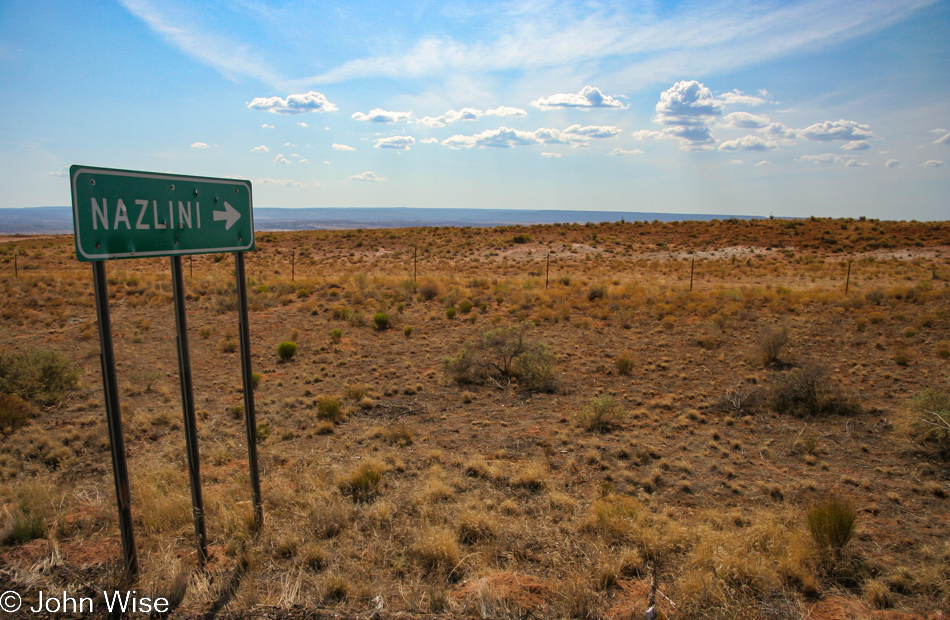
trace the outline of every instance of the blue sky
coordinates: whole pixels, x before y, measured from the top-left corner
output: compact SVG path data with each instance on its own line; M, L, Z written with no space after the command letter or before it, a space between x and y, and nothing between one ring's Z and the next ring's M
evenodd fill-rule
M626 2L403 2L125 1L80 3L3 0L0 14L0 208L70 204L67 168L72 164L251 179L256 206L379 206L573 209L797 216L818 215L947 220L950 207L950 3L929 0Z

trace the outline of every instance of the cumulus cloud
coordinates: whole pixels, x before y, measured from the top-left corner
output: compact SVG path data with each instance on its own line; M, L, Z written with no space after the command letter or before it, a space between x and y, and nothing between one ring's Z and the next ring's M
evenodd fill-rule
M298 122L297 125L302 128L308 128L308 127L307 123L303 122Z
M439 139L435 138L426 138L421 140L420 139L420 143L425 144L437 144Z
M268 147L264 145L259 145L261 146L254 147L250 150L253 152L263 152L265 153L271 151Z
M730 163L730 165L743 165L745 161L741 160L732 160L728 163Z
M725 93L719 96L719 99L724 103L728 105L746 105L755 106L767 103L764 98L751 95L747 95L736 89L732 91ZM767 95L767 92L763 89L759 94Z
M866 150L871 148L871 143L866 140L855 140L846 143L839 148L846 150Z
M798 157L795 161L818 164L842 163L843 161L841 157L832 153L825 153L827 154L815 155L805 155Z
M628 107L614 97L602 93L598 88L587 85L578 94L555 94L548 97L543 97L531 102L533 106L543 110L570 108L584 109L599 108L605 108L624 109Z
M562 153L548 152L542 152L541 155L543 157L554 158L558 158L562 157Z
M257 179L252 182L256 185L275 185L287 187L296 187L300 188L304 187L313 186L322 187L323 184L315 180L305 184L296 180L286 179L280 179L264 178L262 179Z
M499 106L498 108L486 110L485 113L486 116L513 117L524 117L528 115L525 110L518 108L506 106Z
M56 171L51 171L46 173L46 176L63 177L68 176L68 166L63 166L60 170Z
M614 126L582 126L575 124L565 129L562 133L592 138L608 138L618 136L623 130Z
M842 119L837 121L826 121L814 124L800 131L800 135L812 141L857 141L873 137L873 133L868 125Z
M720 143L719 150L724 151L764 151L777 149L778 145L774 142L768 141L754 135L749 135L733 140Z
M446 126L458 121L474 121L484 116L517 117L523 117L528 114L522 109L505 106L500 107L483 111L475 108L467 107L460 110L450 110L443 114L435 117L427 116L417 120L415 123L437 128Z
M943 161L939 160L929 160L919 165L926 167L941 167L945 165Z
M631 137L637 140L646 141L650 141L659 139L664 137L664 133L660 131L644 130L638 130L630 133Z
M360 174L351 176L350 175L349 180L368 182L380 182L388 180L386 178L379 177L369 170Z
M865 162L861 162L855 159L847 160L846 166L851 167L867 167L870 165Z
M266 129L274 129L274 125L268 124L266 123L261 125L261 128Z
M692 126L705 125L711 118L720 116L723 103L715 98L710 90L698 81L678 81L673 87L661 93L660 100L655 107L657 114L655 121L665 126Z
M690 150L710 150L715 142L708 125L716 118L721 116L723 103L714 97L711 91L698 81L679 81L660 95L660 100L655 107L657 114L653 121L667 128L662 133L668 137L679 138L683 149Z
M756 167L767 167L772 165L769 161L765 160L763 160L753 165Z
M590 139L603 139L617 136L622 130L613 126L589 126L573 125L563 130L551 128L540 128L532 132L502 127L496 130L487 130L471 136L456 135L442 141L442 145L452 148L481 148L485 147L508 148L519 146L542 144L565 144L576 148L589 146Z
M259 97L252 100L247 106L250 109L265 111L277 114L293 115L311 112L329 112L336 111L337 107L333 104L321 93L314 91L309 91L308 93L291 95L284 99L276 96L267 98Z
M745 112L734 112L723 117L724 126L733 128L750 129L757 129L767 127L770 123L769 119L765 116L752 114Z
M195 142L190 145L191 148L198 149L203 149L210 148L208 144L201 142Z
M377 108L372 110L367 114L357 112L350 117L358 121L363 121L379 123L396 123L402 121L409 121L413 112L406 112L388 111Z
M375 147L380 148L400 150L408 150L411 146L415 144L415 139L411 136L393 136L386 138L382 138L375 140Z
M353 147L343 144L333 143L332 146L333 149L341 151L354 151L357 150Z
M275 162L273 163L287 164L291 164L292 162L286 158L281 154L277 154L273 161Z
M894 159L890 159L885 163L885 167L891 168L898 167L900 164L898 160Z
M935 140L932 144L943 145L950 145L950 132L947 133ZM947 130L942 130L945 131Z
M773 138L779 138L788 140L792 140L798 136L798 130L790 128L781 123L771 123L766 127L761 130L761 133Z
M638 149L627 150L619 148L614 148L609 154L610 156L619 156L617 157L636 155L644 153L642 150Z

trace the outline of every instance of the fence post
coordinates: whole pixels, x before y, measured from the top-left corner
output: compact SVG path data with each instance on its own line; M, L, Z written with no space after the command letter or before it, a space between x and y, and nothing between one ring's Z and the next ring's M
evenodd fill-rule
M847 295L849 290L850 278L851 265L852 261L849 260L848 263L847 275L846 280L846 285L845 294Z
M295 250L292 250L292 283L295 279Z
M690 282L689 288L689 292L692 292L693 288L693 282L694 268L695 258L692 258L691 261Z
M546 260L546 271L545 290L549 289L548 288L549 279L550 259L550 252L548 252Z

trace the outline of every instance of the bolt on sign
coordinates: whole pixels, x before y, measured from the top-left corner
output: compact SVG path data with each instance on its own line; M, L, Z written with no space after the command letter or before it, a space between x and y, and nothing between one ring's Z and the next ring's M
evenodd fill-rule
M98 168L74 165L70 169L70 178L76 251L78 260L92 263L100 346L100 358L125 570L132 577L138 570L132 522L130 488L121 419L105 265L108 260L170 256L179 372L186 446L199 564L207 562L207 539L200 479L200 464L185 302L182 255L234 252L238 305L238 321L248 454L256 527L260 529L263 518L257 450L244 253L255 249L251 181Z
M250 181L200 177L75 166L70 168L76 250L79 261L93 261L124 258L166 256L224 252L254 251L254 230Z

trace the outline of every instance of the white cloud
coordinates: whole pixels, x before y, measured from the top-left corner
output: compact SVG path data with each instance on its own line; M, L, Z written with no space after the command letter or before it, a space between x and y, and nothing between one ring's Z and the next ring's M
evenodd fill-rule
M724 126L733 128L750 129L757 129L767 127L771 121L765 116L759 115L755 115L745 112L734 112L723 117Z
M486 110L485 115L489 116L512 117L524 117L528 115L525 110L518 108L503 106L499 106L498 108Z
M586 138L607 138L614 137L620 134L623 130L614 126L582 126L575 124L563 130L561 134L566 134L578 136L582 136Z
M306 159L304 158L300 158L297 163L300 164L305 164L309 165L310 162Z
M605 108L624 109L628 107L613 97L602 93L599 89L588 85L576 94L557 94L547 97L543 97L531 102L532 105L540 109L545 110L564 108L576 108L580 109Z
M773 166L770 162L766 160L763 160L753 165L756 167L764 167Z
M46 176L63 177L68 177L68 166L63 166L60 170L56 171L51 171L46 173Z
M327 165L331 165L330 161L326 160L325 161L324 159L323 164Z
M798 136L798 130L792 129L781 123L772 123L765 127L760 132L772 138L780 138L788 140L792 140Z
M933 142L933 144L944 145L950 145L950 131L944 135Z
M659 131L645 130L637 130L630 133L631 137L637 140L646 141L650 141L660 139L665 137L664 133Z
M745 161L741 160L730 160L729 164L732 165L743 165Z
M250 109L265 111L277 114L293 115L312 112L329 112L336 111L337 107L328 101L324 95L315 91L309 91L308 93L291 95L284 99L276 96L267 98L257 97L246 106Z
M755 135L749 135L733 140L720 143L719 150L724 151L734 151L738 150L745 151L760 151L773 150L779 148L775 142L767 141Z
M436 144L439 142L437 138L426 138L419 141L423 144Z
M357 175L350 176L349 180L361 181L366 182L380 182L388 180L386 178L379 177L369 170L365 172Z
M198 149L203 149L210 148L208 144L201 142L195 142L190 145L191 148Z
M733 91L725 93L719 96L719 99L724 103L728 105L748 105L755 106L767 103L764 98L745 94L735 88ZM767 96L767 92L763 89L759 92L765 96Z
M814 141L832 141L836 140L849 141L857 141L874 136L868 125L842 119L838 121L826 121L814 124L800 131L799 134L807 139Z
M396 123L402 121L409 121L413 112L406 112L388 111L377 108L372 110L367 114L357 112L350 117L358 121L363 121L379 123Z
M950 134L950 130L949 130L945 128L936 128L934 129L929 131L929 133L940 134Z
M855 140L846 143L840 147L840 149L847 150L866 150L871 148L871 143L866 140Z
M870 165L865 162L861 162L855 159L847 160L846 166L851 167L867 167Z
M422 124L433 128L443 127L458 121L473 121L478 119L483 116L518 117L526 116L528 114L523 110L518 108L503 106L497 108L484 111L469 107L463 108L458 111L452 109L437 117L426 116L415 121L418 124Z
M542 152L541 155L543 157L554 158L558 158L562 157L562 153L548 152Z
M919 165L926 167L941 167L945 165L943 161L939 160L929 160Z
M890 159L885 163L885 167L891 168L898 167L900 164L898 160L896 159Z
M302 128L306 128L309 126L304 122L299 122L296 124Z
M798 157L795 161L818 164L843 163L843 159L839 156L832 153L825 153L827 154L815 155L805 155Z
M253 152L263 152L265 153L271 151L268 147L264 145L259 145L261 146L254 147L250 150Z
M502 148L510 148L515 146L539 144L543 141L537 137L536 132L530 132L502 127L495 130L487 130L471 136L455 135L442 141L442 145L452 148L481 148L485 147Z
M705 125L711 118L720 116L723 103L715 98L710 90L698 81L679 81L661 94L660 100L655 107L657 114L655 121L665 126L690 126Z
M710 150L715 142L708 125L717 117L721 116L723 103L715 98L710 90L698 81L679 81L660 95L660 100L655 107L657 114L653 121L665 126L664 134L668 137L679 138L683 150Z
M333 149L341 151L354 151L357 150L353 147L347 145L335 143L333 143L332 146Z
M641 154L644 152L639 149L626 150L619 148L614 148L608 155L615 156L628 156Z
M261 128L266 129L274 129L274 125L268 124L267 125L266 123L261 125Z
M273 161L275 162L273 163L287 164L291 164L292 162L284 157L282 154L277 154Z
M263 178L261 179L257 179L252 182L256 185L276 185L286 187L294 187L298 188L307 187L323 187L324 185L318 181L314 180L307 183L303 183L295 180L287 179L281 179Z
M611 126L589 126L573 125L563 130L551 128L540 128L532 132L513 129L504 127L494 130L487 130L471 136L467 136L458 134L442 141L442 145L452 148L481 148L485 147L508 148L519 146L542 144L565 144L575 148L589 146L590 140L614 137L623 131L619 128Z
M394 137L382 138L375 140L375 147L380 148L402 150L409 150L410 146L415 145L415 139L411 136L392 136Z

